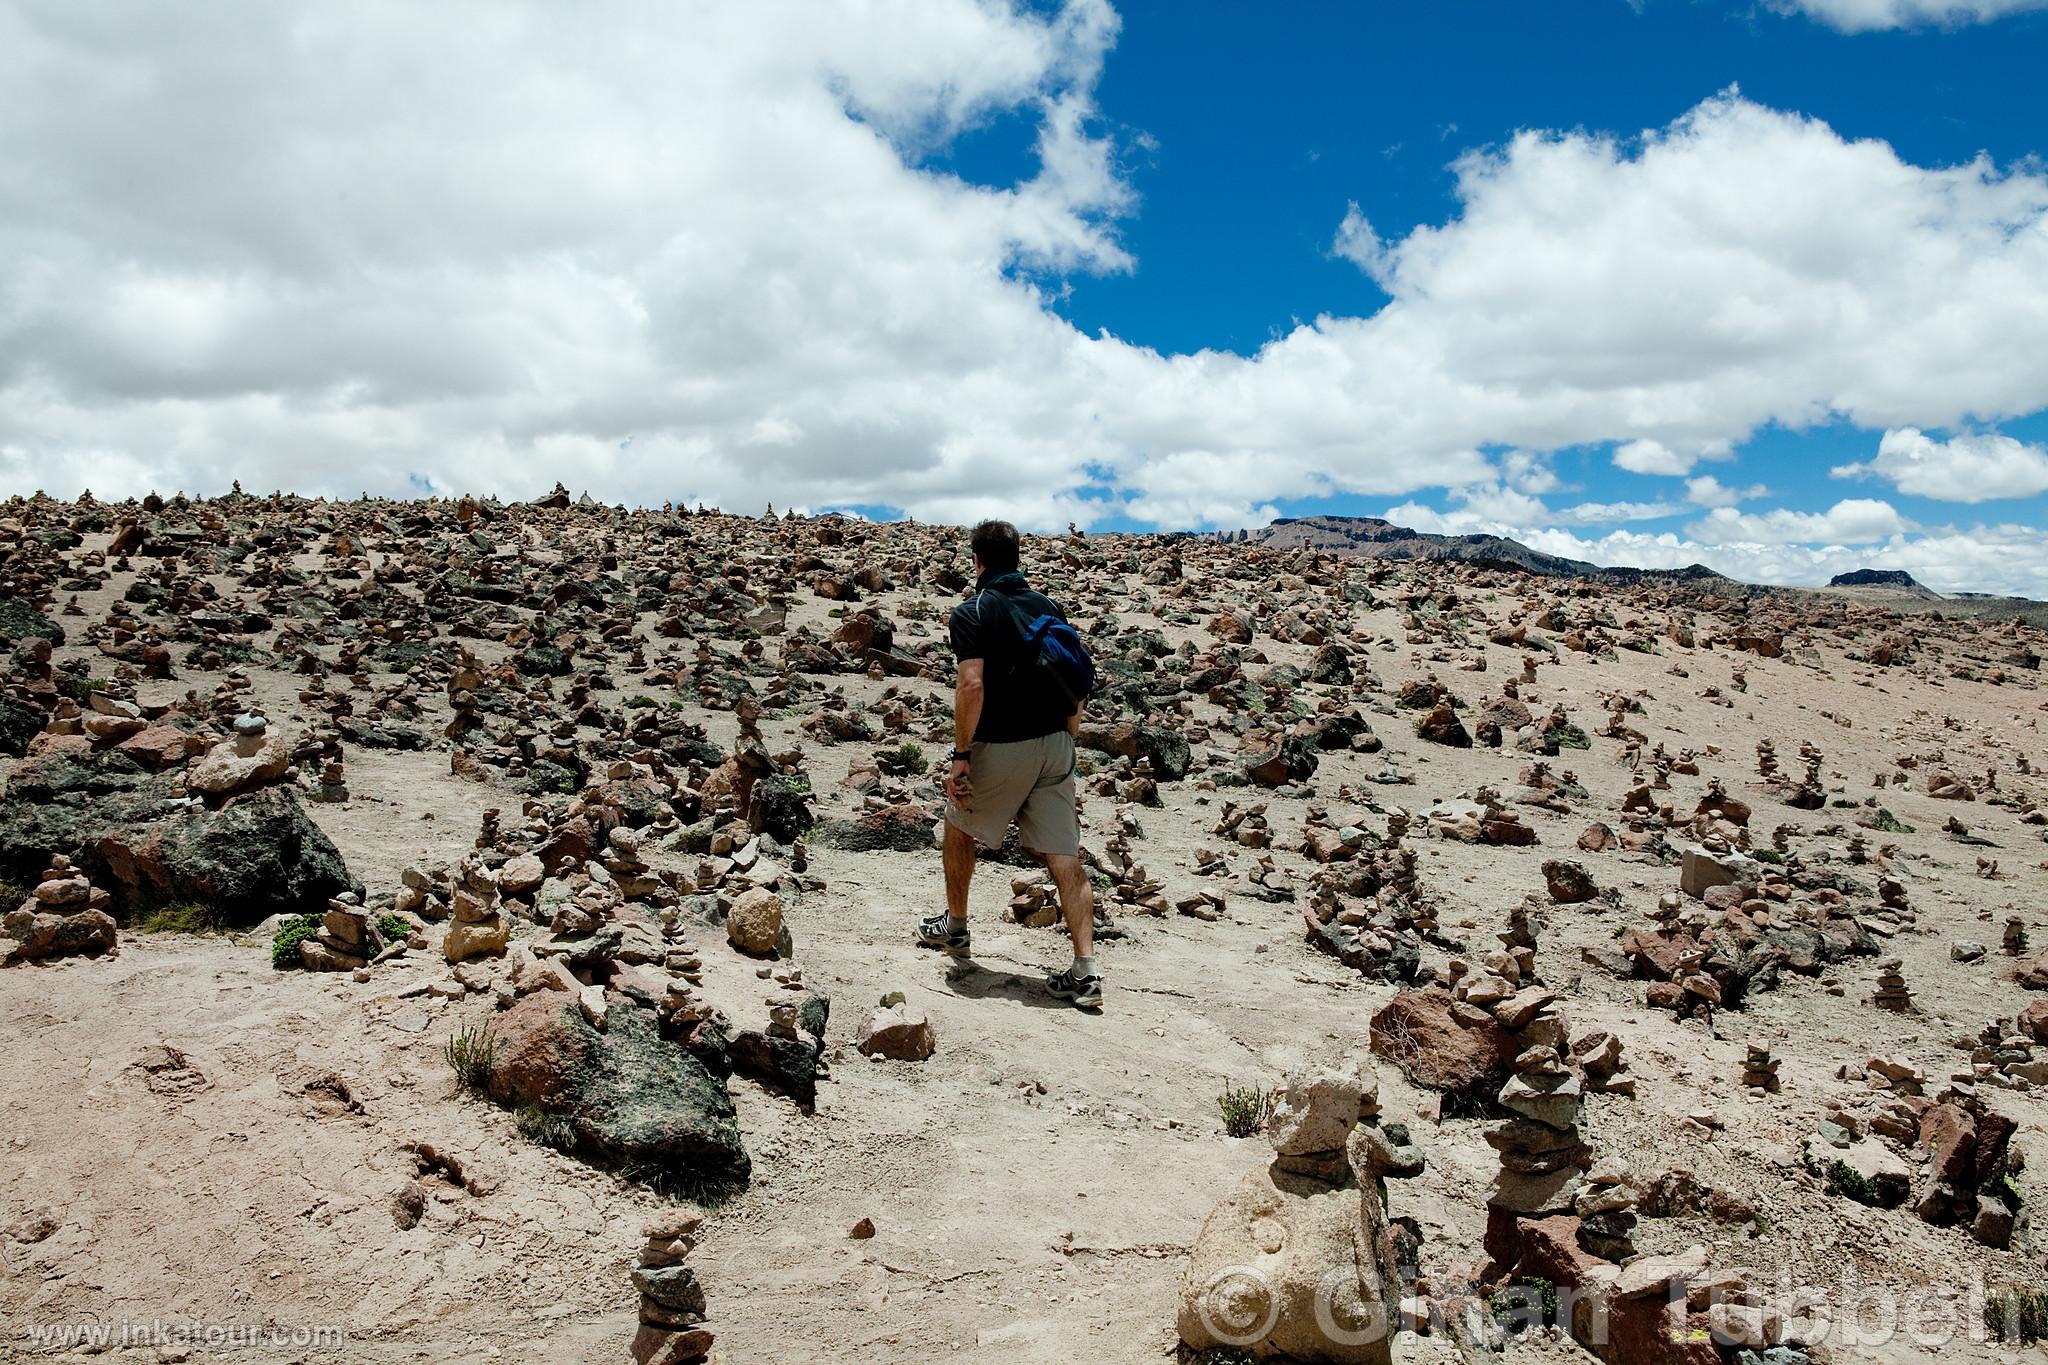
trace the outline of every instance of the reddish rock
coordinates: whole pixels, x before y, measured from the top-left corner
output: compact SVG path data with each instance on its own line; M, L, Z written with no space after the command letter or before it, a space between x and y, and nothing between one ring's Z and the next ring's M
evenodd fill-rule
M1456 1093L1470 1093L1499 1082L1516 1053L1514 1041L1488 1012L1455 1000L1447 991L1433 989L1402 992L1374 1015L1369 1026L1372 1053L1395 1063L1413 1083Z
M171 767L183 762L188 752L187 735L173 726L160 724L147 727L114 746L122 753L145 766L160 769Z
M1542 1219L1521 1219L1518 1226L1520 1257L1512 1273L1519 1277L1541 1277L1560 1287L1577 1287L1609 1270L1610 1264L1582 1249L1577 1240L1580 1219L1571 1215L1556 1215Z
M1968 1113L1952 1104L1935 1104L1921 1116L1918 1138L1919 1146L1930 1154L1929 1178L1933 1181L1952 1185L1959 1189L1969 1189L1973 1181L1977 1133L1975 1123Z
M2016 1021L2019 1031L2036 1042L2048 1042L2048 1001L2035 1001L2026 1006L2019 1014Z
M529 994L495 1019L492 1028L494 1042L488 1088L492 1097L510 1108L536 1107L547 1109L560 1106L571 1089L570 1072L585 1064L579 1032L566 1024L564 995L549 989Z
M936 1043L935 1031L926 1013L904 1003L875 1012L865 1023L856 1041L857 1048L864 1054L902 1061L924 1061L934 1054Z

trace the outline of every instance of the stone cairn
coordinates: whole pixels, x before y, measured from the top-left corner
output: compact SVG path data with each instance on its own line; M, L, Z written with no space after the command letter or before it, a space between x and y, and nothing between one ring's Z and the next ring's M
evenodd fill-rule
M2002 951L2009 956L2021 956L2028 950L2029 942L2024 920L2016 915L2006 918L2003 930L2002 943Z
M318 932L299 942L301 966L312 971L352 971L366 967L384 948L382 937L355 893L347 892L329 901Z
M1584 1187L1574 1201L1574 1211L1580 1219L1577 1240L1586 1251L1605 1260L1618 1263L1626 1260L1635 1254L1632 1236L1637 1220L1638 1194L1628 1181L1625 1162L1604 1159L1586 1172Z
M1498 1103L1513 1116L1489 1126L1483 1136L1499 1155L1501 1169L1488 1193L1489 1224L1571 1210L1590 1154L1578 1128L1583 1090L1581 1080L1566 1064L1553 1040L1531 1042L1515 1059L1512 1076L1498 1094Z
M509 940L509 923L501 907L498 875L484 864L476 853L464 857L459 869L451 900L452 919L443 942L443 956L451 963L503 952Z
M96 887L62 855L56 855L30 895L18 907L0 919L0 966L31 959L117 951L117 923L108 912L112 900L108 892Z
M1192 1350L1251 1346L1257 1354L1365 1365L1388 1365L1394 1305L1388 1297L1395 1276L1381 1181L1416 1175L1424 1160L1400 1124L1380 1125L1377 1079L1371 1069L1347 1067L1293 1073L1267 1124L1274 1160L1250 1172L1207 1217L1191 1251L1182 1284L1178 1324L1181 1341ZM1351 1344L1333 1348L1327 1327L1331 1321L1359 1330Z
M644 1244L630 1275L639 1296L639 1326L630 1348L634 1365L690 1365L707 1359L716 1336L705 1324L706 1298L701 1285L686 1262L696 1244L703 1217L693 1210L677 1208L659 1213L643 1226Z
M313 795L313 799L325 803L336 804L345 803L351 798L346 782L343 752L338 736L323 740L319 784Z
M1871 998L1871 1003L1879 1008L1895 1012L1908 1012L1912 1007L1912 996L1906 985L1902 972L1902 960L1894 958L1885 960L1878 965L1878 978L1876 991Z
M1743 1069L1742 1084L1753 1092L1766 1093L1776 1093L1780 1088L1778 1073L1780 1062L1773 1057L1771 1049L1767 1044L1753 1042L1747 1045Z

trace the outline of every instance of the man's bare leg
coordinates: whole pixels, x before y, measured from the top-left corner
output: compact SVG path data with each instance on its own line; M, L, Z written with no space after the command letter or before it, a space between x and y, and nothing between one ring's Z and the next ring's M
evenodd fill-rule
M943 845L943 864L948 913L954 928L964 927L968 915L969 893L979 851L973 837L947 821L944 828Z
M1048 854L1043 857L1057 885L1066 924L1077 960L1092 964L1094 941L1094 896L1092 883L1079 858L1073 855Z

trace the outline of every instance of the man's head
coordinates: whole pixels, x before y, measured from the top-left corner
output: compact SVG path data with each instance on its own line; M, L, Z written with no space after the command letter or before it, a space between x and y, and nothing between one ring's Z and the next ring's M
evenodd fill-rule
M1010 522L998 520L983 520L972 529L970 540L972 551L980 567L986 572L1000 574L1016 571L1019 565L1020 551L1019 533Z

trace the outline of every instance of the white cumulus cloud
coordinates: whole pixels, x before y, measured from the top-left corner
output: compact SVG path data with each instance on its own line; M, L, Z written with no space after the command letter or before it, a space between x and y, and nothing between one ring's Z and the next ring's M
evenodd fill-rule
M1772 7L1786 13L1802 12L1830 26L1849 33L1906 28L1928 25L1954 26L1995 21L2009 15L2048 8L2048 0L1771 0Z
M1766 425L1842 419L1873 429L1984 426L2048 407L2048 175L2035 165L1918 166L1878 143L1726 93L1639 137L1531 131L1456 159L1454 214L1401 231L1346 212L1334 241L1389 297L1372 315L1314 317L1247 357L1211 350L1175 355L1076 330L1049 306L1065 275L1140 269L1118 229L1142 209L1095 97L1120 21L1106 0L1027 6L992 0L675 0L667 4L235 0L201 6L0 0L0 493L290 487L333 494L438 487L529 497L561 479L611 500L890 506L948 521L999 511L1041 528L1118 513L1167 525L1250 524L1285 499L1467 489L1462 516L1542 517L1552 451L1610 444L1622 469L1683 478ZM946 171L949 143L992 119L1022 117L1036 129L1036 164L1014 184L973 185ZM1583 506L1643 510L1591 489ZM1796 528L1826 539L1832 511Z
M1878 476L1905 493L1945 501L1973 503L1997 499L2030 497L2048 490L2048 451L1999 434L1963 434L1945 441L1932 438L1912 427L1886 431L1872 460L1833 467L1834 478Z
M1719 543L1778 545L1797 543L1855 545L1880 541L1913 530L1915 525L1885 501L1869 499L1840 500L1824 512L1810 513L1781 508L1759 514L1741 513L1730 507L1717 507L1689 526L1688 533L1699 539Z

